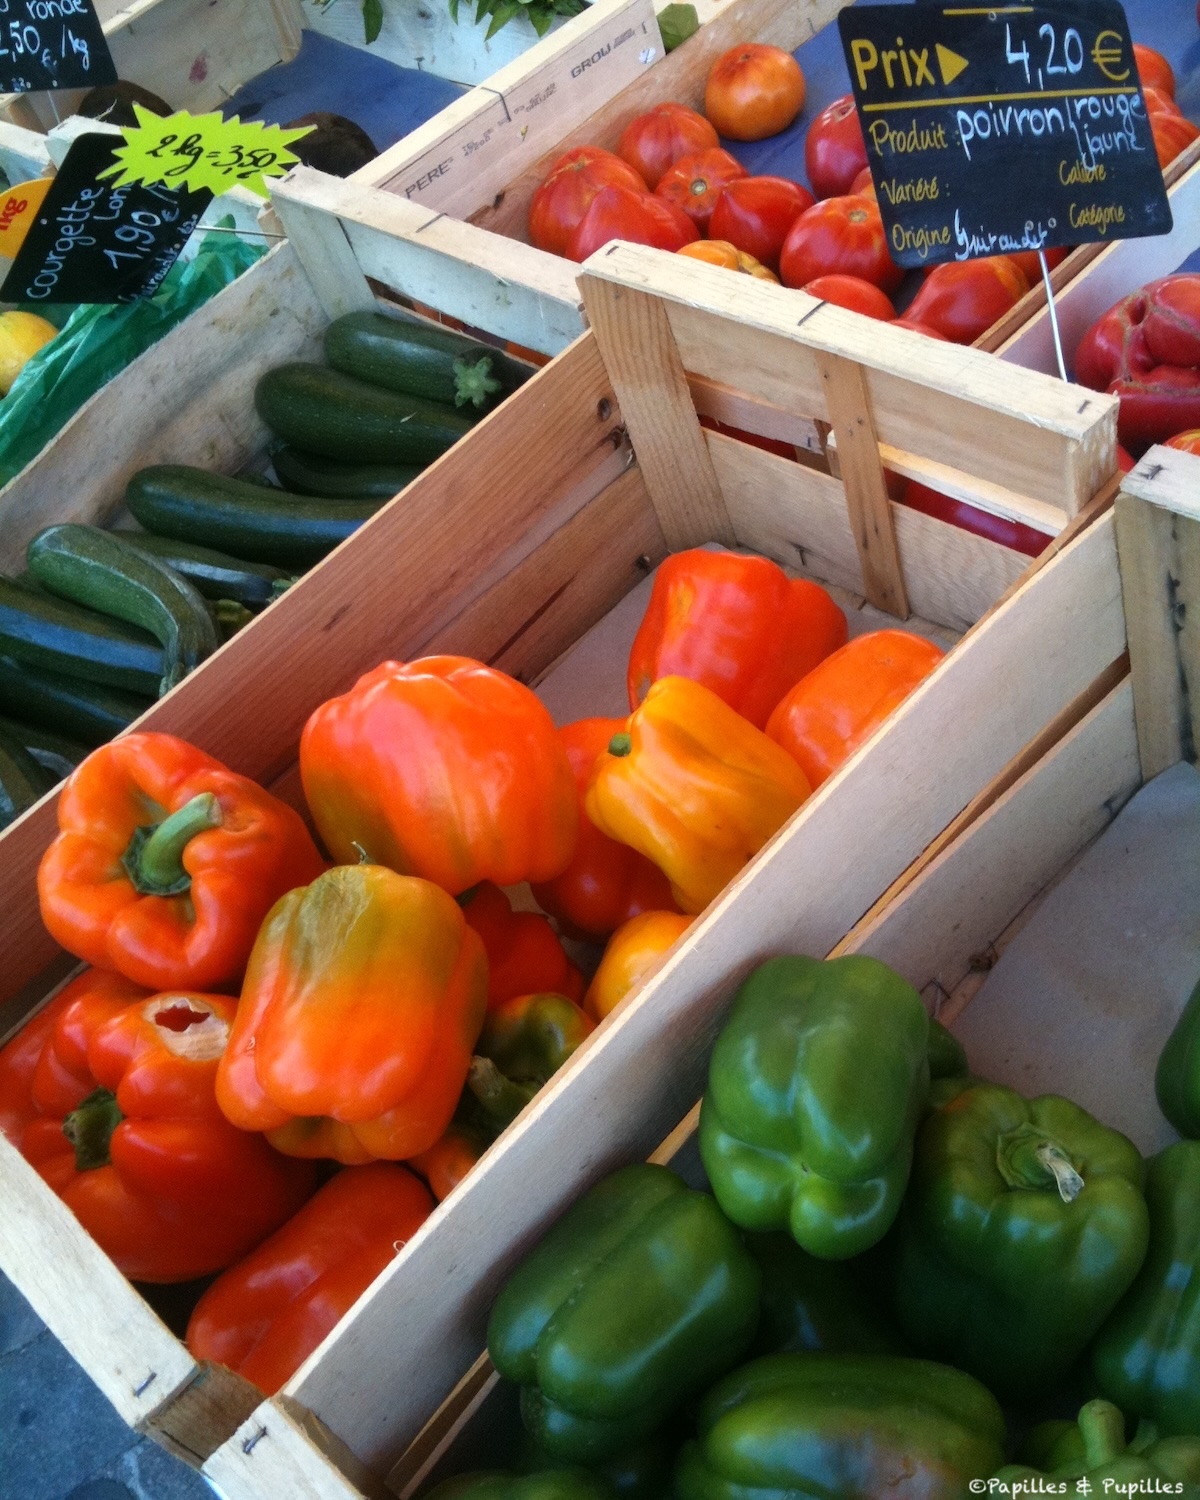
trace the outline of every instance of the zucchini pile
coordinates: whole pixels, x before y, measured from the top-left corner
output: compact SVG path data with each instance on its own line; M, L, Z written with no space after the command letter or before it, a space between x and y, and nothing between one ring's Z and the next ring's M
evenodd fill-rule
M141 530L62 524L44 529L28 544L25 575L0 579L0 828L42 796L92 749L120 732L229 637L408 484L532 372L488 345L442 328L363 311L334 320L323 339L326 364L292 363L266 372L255 391L256 411L278 442L270 455L278 486L263 478L234 478L187 466L159 465L135 472L126 487L126 506Z

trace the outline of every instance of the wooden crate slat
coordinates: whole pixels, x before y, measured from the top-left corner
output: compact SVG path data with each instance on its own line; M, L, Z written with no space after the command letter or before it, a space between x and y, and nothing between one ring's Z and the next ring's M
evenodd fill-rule
M201 1470L227 1500L237 1500L240 1495L270 1496L285 1500L362 1500L363 1493L372 1494L352 1479L313 1440L303 1421L281 1401L264 1402L225 1445L213 1452Z
M537 1230L604 1169L652 1149L701 1092L708 1043L730 990L762 953L786 948L826 953L875 898L1008 760L1124 650L1124 628L1111 523L1099 522L1033 578L1017 604L999 610L901 707L882 733L823 787L716 902L637 998L588 1043L586 1089L572 1086L571 1072L551 1083L489 1156L488 1171L467 1177L453 1200L457 1251L450 1257L436 1235L443 1204L345 1320L332 1341L300 1371L286 1392L312 1410L374 1469L394 1460L477 1352L491 1295ZM407 1391L406 1410L370 1401L384 1377ZM1086 606L1090 612L1088 632L1064 632L1061 622ZM849 816L873 832L869 848L845 836ZM755 897L738 905L737 921L721 920L752 880ZM970 722L972 734L949 742L945 724ZM510 1248L504 1257L493 1254L498 1234Z
M299 166L272 192L282 216L288 207L308 209L303 224L337 215L361 273L475 327L547 354L557 354L585 330L573 266L555 257L480 231L433 210L356 183L355 179L340 181Z
M669 547L676 551L711 541L733 544L734 534L691 397L686 377L661 301L624 287L587 279L583 284L585 304L601 355L610 374L644 479Z
M1141 782L1133 717L1134 689L1127 676L1073 729L941 855L869 925L850 938L838 951L868 954L889 964L922 991L932 984L948 994L970 969L973 956L987 951L990 943L1079 850L1101 833Z
M349 242L345 228L337 217L315 210L300 197L279 193L272 197L272 207L289 239L326 316L331 320L349 313L374 310L376 304L375 296ZM296 170L305 174L313 170L302 166Z
M93 1240L81 1231L73 1214L7 1140L0 1135L0 1268L28 1299L38 1315L91 1376L122 1419L131 1427L139 1427L191 1381L197 1367L189 1354Z
M1075 513L1115 470L1117 398L1080 391L1033 370L1021 376L986 354L930 340L888 324L872 324L865 339L860 316L794 291L788 291L644 247L614 243L588 260L580 286L590 277L607 279L663 298L686 371L734 385L774 405L824 417L824 392L817 365L818 354L836 354L862 364L880 441L964 471L979 467L981 424L986 422L989 480L1010 490Z
M864 581L840 482L815 470L745 444L723 434L709 432L705 436L738 542L790 567L799 568L861 596L864 592ZM1028 557L900 505L891 505L904 582L910 607L921 617L960 633L969 628L991 603L1026 572Z
M518 164L536 159L556 142L565 127L588 117L605 101L663 58L663 46L651 0L597 0L596 4L459 99L359 171L355 179L463 218L504 188Z
M876 607L903 619L908 616L909 610L869 392L861 365L836 355L821 354L816 362L823 382L831 426L838 437L842 481L851 528L859 558L866 598Z

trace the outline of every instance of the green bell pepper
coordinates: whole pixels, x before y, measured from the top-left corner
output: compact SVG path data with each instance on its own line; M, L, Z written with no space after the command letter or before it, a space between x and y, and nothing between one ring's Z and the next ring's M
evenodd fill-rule
M706 1395L698 1414L698 1439L684 1446L675 1472L675 1500L880 1500L965 1500L969 1483L991 1474L1002 1460L1005 1431L1003 1415L993 1396L968 1374L924 1361L885 1356L813 1354L781 1354L760 1359L730 1374Z
M477 1472L456 1476L439 1484L428 1496L426 1500L613 1500L613 1492L605 1481L581 1469L560 1469L524 1475L514 1475L496 1471Z
M885 965L868 957L852 956L827 961L785 956L761 964L742 985L713 1052L700 1118L698 1146L718 1203L734 1222L750 1230L788 1230L800 1246L822 1259L845 1259L863 1252L883 1236L896 1215L909 1173L915 1131L929 1094L928 1017L917 991Z
M1028 1101L1008 1088L979 1083L928 1116L918 1133L911 1184L892 1245L892 1292L901 1330L917 1351L970 1370L1000 1396L1021 1401L1044 1393L1064 1376L1130 1286L1145 1257L1150 1229L1143 1192L1144 1164L1134 1145L1069 1101L1052 1095Z
M673 1172L658 1166L634 1164L606 1178L570 1208L507 1283L492 1309L487 1345L496 1370L521 1386L521 1417L536 1442L557 1459L595 1465L654 1432L678 1406L738 1361L751 1343L758 1317L760 1270L711 1196L690 1190Z
M1150 1249L1138 1278L1099 1335L1093 1351L1093 1371L1102 1392L1125 1409L1155 1422L1164 1433L1200 1434L1200 1142L1185 1141L1168 1147L1150 1161L1146 1192L1150 1221Z
M662 1500L670 1495L674 1461L682 1440L682 1435L672 1427L639 1442L591 1468L587 1471L605 1483L611 1496L618 1500ZM525 1434L525 1443L520 1452L516 1466L520 1473L532 1473L561 1468L561 1464Z
M497 1132L505 1128L575 1051L594 1027L583 1011L568 998L551 992L515 998L487 1015L466 1080L469 1093L474 1097L490 1127Z
M931 1080L968 1076L969 1071L967 1055L959 1040L936 1018L931 1018L929 1022L928 1051Z
M809 1255L785 1234L747 1235L747 1246L762 1270L761 1317L752 1352L758 1356L778 1352L901 1353L903 1345L886 1311L876 1306L851 1264L821 1260Z
M1200 982L1193 990L1181 1016L1165 1045L1158 1062L1155 1081L1156 1095L1163 1114L1180 1135L1189 1139L1200 1139Z
M1141 1427L1132 1444L1126 1444L1124 1417L1118 1407L1104 1400L1092 1400L1080 1410L1077 1424L1045 1424L1054 1431L1041 1437L1036 1429L1030 1440L1033 1448L1045 1447L1045 1437L1053 1437L1039 1466L1009 1465L994 1475L1000 1493L1012 1493L1018 1483L1025 1483L1026 1493L1043 1481L1042 1492L1050 1481L1068 1481L1058 1493L1105 1496L1122 1485L1122 1493L1171 1493L1185 1500L1200 1500L1200 1437L1159 1437L1153 1426Z

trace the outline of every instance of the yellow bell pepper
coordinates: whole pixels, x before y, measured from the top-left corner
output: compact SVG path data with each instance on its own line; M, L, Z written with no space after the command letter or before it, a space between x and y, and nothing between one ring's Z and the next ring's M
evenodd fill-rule
M608 752L597 759L586 794L586 815L602 832L642 853L662 869L683 912L700 913L810 795L810 783L795 761L761 731L729 707L710 690L686 678L671 676L656 681L628 721L626 733L613 736Z

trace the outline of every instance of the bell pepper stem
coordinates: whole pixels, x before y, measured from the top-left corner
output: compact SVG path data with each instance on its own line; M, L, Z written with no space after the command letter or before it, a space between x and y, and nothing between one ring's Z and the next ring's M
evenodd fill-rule
M74 1149L77 1170L86 1171L110 1164L110 1138L123 1117L114 1093L105 1088L98 1088L85 1098L75 1110L64 1119L62 1130Z
M1056 1189L1064 1203L1072 1203L1085 1187L1084 1180L1065 1150L1031 1123L1025 1123L999 1137L995 1154L997 1167L1007 1185L1013 1188Z
M192 838L200 833L221 826L222 814L219 801L213 793L200 793L157 825L144 826L136 829L123 859L125 869L139 894L163 896L181 894L189 889L192 880L182 861L183 852Z
M1084 1439L1086 1464L1089 1471L1110 1463L1126 1451L1125 1422L1121 1412L1113 1403L1100 1399L1087 1402L1080 1410L1078 1421Z
M537 1091L537 1086L519 1084L506 1077L490 1059L476 1055L472 1058L467 1079L467 1086L482 1108L489 1121L499 1129L505 1128L531 1100Z
M628 756L631 752L632 748L631 736L625 731L612 736L608 746L608 753L618 757Z

